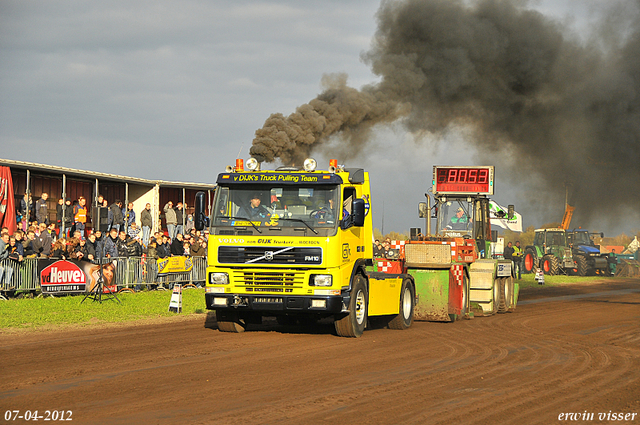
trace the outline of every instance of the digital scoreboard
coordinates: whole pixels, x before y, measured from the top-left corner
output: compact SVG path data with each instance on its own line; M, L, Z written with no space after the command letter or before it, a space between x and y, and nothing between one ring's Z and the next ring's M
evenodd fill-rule
M433 173L433 194L457 194L494 195L494 166L434 166Z

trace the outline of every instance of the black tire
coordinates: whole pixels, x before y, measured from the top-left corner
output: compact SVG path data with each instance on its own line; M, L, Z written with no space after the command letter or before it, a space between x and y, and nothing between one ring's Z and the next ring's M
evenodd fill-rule
M557 275L559 270L559 262L558 258L553 255L545 255L542 260L542 268L544 273L548 275Z
M388 327L391 329L404 330L410 327L413 321L415 302L415 290L412 281L409 279L404 279L401 290L399 304L400 302L399 313L389 322Z
M513 278L509 277L505 277L500 279L500 284L499 282L501 296L499 305L498 309L498 313L505 313L513 310L513 306L514 288Z
M522 265L524 273L534 273L537 266L537 259L535 254L533 250L528 247L525 251L522 262Z
M216 313L218 328L221 332L242 333L246 330L247 325L246 321L240 318L237 312L216 311Z
M578 255L574 256L574 261L576 265L577 273L578 276L586 276L587 274L588 266L587 261L585 257L581 255Z
M509 287L510 293L510 297L509 302L507 305L507 311L510 312L514 312L516 308L517 304L516 292L515 285L515 277L510 277L506 278L506 283Z
M497 278L494 280L493 289L493 309L492 313L495 314L499 312L499 307L502 301L502 297L501 278Z
M344 337L360 337L365 329L367 320L368 298L368 293L365 283L365 279L362 275L358 274L354 278L349 306L349 314L334 321L334 326L338 335Z

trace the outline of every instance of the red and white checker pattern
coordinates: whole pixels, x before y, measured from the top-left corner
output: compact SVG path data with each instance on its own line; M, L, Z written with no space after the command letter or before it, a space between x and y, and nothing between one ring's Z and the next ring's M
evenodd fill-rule
M400 263L396 261L392 262L393 261L378 261L377 264L377 269L379 272L390 273L394 273L398 274L402 272Z
M402 255L404 255L404 249L405 241L401 241L393 240L391 242L390 248L392 249L396 249Z
M378 267L378 271L383 272L388 272L392 266L392 263L387 261L378 261L377 263Z
M462 265L452 265L450 271L454 277L455 280L458 285L462 285L463 281L464 270L464 266Z
M405 241L400 241L392 240L391 243L391 248L394 249L400 249L405 246Z

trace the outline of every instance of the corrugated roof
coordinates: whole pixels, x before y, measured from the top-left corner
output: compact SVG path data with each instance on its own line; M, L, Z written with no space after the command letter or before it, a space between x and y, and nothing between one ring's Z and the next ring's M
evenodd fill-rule
M176 187L212 189L217 185L213 184L188 182L182 182L159 180L152 180L99 172L90 171L50 165L21 161L2 159L0 157L0 165L3 165L15 168L27 169L31 171L35 170L62 175L68 175L101 180L119 181L125 183L134 183Z

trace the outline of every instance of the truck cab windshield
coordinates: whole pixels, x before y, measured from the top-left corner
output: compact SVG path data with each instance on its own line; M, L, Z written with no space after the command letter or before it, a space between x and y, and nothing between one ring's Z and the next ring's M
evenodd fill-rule
M279 235L300 235L302 230L313 235L326 236L332 234L336 231L339 218L339 191L337 185L294 186L290 185L234 185L226 187L219 187L216 192L211 220L211 230L216 234L231 234L228 230L233 230L234 235L238 230L262 233L266 231L273 236L275 231Z
M473 203L458 199L456 200L439 201L438 206L438 234L454 237L461 237L467 235L471 237L473 232Z
M592 245L592 241L591 240L588 232L586 231L575 231L572 236L572 242L576 245L588 245L586 246Z

